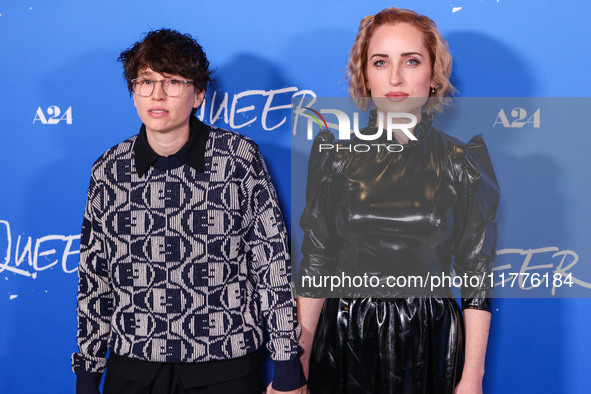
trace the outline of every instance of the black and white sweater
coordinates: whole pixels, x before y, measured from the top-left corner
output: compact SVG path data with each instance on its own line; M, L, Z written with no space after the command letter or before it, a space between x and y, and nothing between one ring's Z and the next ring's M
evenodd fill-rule
M277 369L291 369L297 359L299 326L296 319L287 235L274 188L258 147L253 141L237 133L207 126L193 117L188 151L183 147L186 161L197 163L194 168L175 156L158 158L143 168L136 155L141 133L108 150L93 166L82 230L79 272L78 319L78 340L80 351L72 356L73 370L78 374L103 372L106 364L105 354L107 350L126 357L158 362L202 362L235 358L256 351L263 342L263 332L267 331L269 338L267 346Z

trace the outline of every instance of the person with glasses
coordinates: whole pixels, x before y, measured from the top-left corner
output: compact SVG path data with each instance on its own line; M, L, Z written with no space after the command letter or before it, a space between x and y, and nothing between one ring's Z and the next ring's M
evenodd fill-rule
M151 32L120 55L125 77L142 125L138 134L108 150L93 165L81 236L78 303L78 352L72 355L72 367L77 376L76 393L98 393L100 380L106 368L104 393L218 393L262 393L258 350L267 336L267 345L274 363L274 377L266 392L298 393L305 384L297 341L299 330L292 288L290 261L286 230L273 185L258 147L253 141L237 133L206 125L193 116L203 102L212 71L201 47L190 35L167 29Z

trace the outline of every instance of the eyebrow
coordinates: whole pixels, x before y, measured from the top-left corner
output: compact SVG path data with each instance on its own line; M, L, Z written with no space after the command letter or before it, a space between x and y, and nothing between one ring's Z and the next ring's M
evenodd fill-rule
M148 73L144 72L141 72L143 73L139 73L137 77L140 78L147 78L154 77L154 74L152 73L146 72Z
M423 57L425 56L422 53L418 52L406 52L399 55L402 57L410 56L415 55L417 55ZM382 54L378 53L376 54L374 54L370 57L372 58L377 56L378 57L390 57L386 54Z
M153 70L145 70L145 69L138 73L138 76L156 76L158 73ZM162 76L166 78L167 78L166 75L168 73L161 73Z

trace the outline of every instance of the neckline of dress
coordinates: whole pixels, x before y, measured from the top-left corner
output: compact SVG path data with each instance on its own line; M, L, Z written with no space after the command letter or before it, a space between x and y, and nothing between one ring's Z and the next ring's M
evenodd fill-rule
M426 113L424 111L421 115L421 121L415 127L413 131L413 135L419 140L409 140L407 144L400 144L406 146L410 146L419 144L422 140L432 128L432 124L435 113ZM368 131L373 130L377 131L377 110L371 110L369 116L369 121L367 127ZM397 143L399 141L394 141Z

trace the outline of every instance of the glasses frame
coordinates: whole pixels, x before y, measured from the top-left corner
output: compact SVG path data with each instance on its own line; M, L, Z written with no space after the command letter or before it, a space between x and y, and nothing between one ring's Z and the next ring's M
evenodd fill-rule
M134 93L141 97L149 97L153 95L155 87L157 82L161 83L162 89L167 97L176 97L181 96L184 92L186 84L192 84L194 81L180 79L178 78L173 78L161 80L154 80L147 78L137 78L131 80L132 85ZM165 87L165 83L170 81L177 81L183 83L181 90L181 92L177 95L172 96L168 94ZM145 95L140 94L136 89L136 83L143 81L149 81L153 82L152 89L149 95Z

